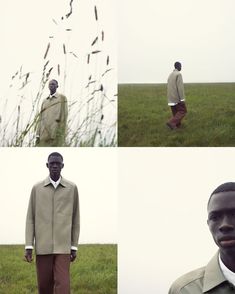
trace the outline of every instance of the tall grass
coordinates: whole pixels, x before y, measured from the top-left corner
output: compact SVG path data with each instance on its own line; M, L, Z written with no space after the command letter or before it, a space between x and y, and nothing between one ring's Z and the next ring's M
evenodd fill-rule
M36 132L42 101L48 96L49 92L47 85L50 79L55 78L59 81L59 91L66 95L68 100L68 117L67 132L65 146L117 146L117 97L116 90L110 90L110 80L116 79L116 72L114 67L110 65L110 59L112 58L106 50L105 33L99 22L99 9L95 3L86 18L88 22L95 22L96 30L90 37L90 44L85 54L79 54L82 48L74 48L71 44L71 33L73 32L74 18L74 9L79 9L79 5L75 6L74 1L70 0L68 4L69 8L67 12L57 19L51 18L56 31L60 30L60 35L55 34L49 34L47 43L41 57L41 70L37 73L27 70L26 72L23 65L12 75L7 96L2 98L0 113L1 118L0 123L0 146L35 146L36 136ZM77 71L82 66L83 72L82 80L78 80L76 76ZM55 60L55 53L59 50L61 57ZM76 34L72 36L76 39ZM63 38L60 37L63 32ZM76 87L79 83L80 87Z

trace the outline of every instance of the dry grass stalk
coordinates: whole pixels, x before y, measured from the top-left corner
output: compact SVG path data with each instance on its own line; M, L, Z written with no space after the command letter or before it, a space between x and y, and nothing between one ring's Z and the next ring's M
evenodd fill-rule
M98 17L97 8L96 6L94 7L95 17L96 21L98 21Z
M63 45L63 51L66 56L66 48L64 43Z
M44 58L45 60L49 51L50 45L50 41L47 46L47 47L46 51L44 55Z
M91 46L95 45L98 40L98 36L97 36L92 43Z

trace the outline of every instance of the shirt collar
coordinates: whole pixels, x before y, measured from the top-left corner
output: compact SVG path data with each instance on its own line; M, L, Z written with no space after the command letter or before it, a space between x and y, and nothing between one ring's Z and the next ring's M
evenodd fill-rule
M217 253L211 260L208 264L205 269L204 281L203 286L203 293L207 293L206 292L227 281L224 275L223 274L221 269L219 265L218 254L219 256L218 251Z
M52 95L50 93L49 96L48 95L47 99L58 98L59 95L57 91Z
M48 176L44 181L44 186L47 186L53 183L51 181L50 179L50 176ZM61 185L64 187L66 187L66 183L65 179L61 176L59 180L57 181L61 180L60 181L58 185L60 184Z
M235 286L235 273L231 271L231 270L227 268L221 259L220 254L219 256L219 264L222 272L225 277L229 282Z

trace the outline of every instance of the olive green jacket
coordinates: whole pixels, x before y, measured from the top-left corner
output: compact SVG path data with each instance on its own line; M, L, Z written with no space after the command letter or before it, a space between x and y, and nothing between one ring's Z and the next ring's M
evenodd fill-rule
M68 111L67 100L65 96L56 92L52 97L48 97L43 101L39 115L37 129L36 134L38 138L39 136L41 146L47 146L47 143L53 142L53 146L64 146L66 128L67 126L67 121Z
M168 294L200 294L204 293L213 294L229 294L235 293L235 288L227 281L222 272L219 265L218 252L211 260L206 267L203 267L188 273L184 275L175 281L169 290Z
M78 191L75 184L62 178L56 190L51 183L49 177L44 180L45 181L40 182L33 186L29 202L26 220L26 230L25 234L26 246L34 246L34 242L36 254L42 255L47 254L69 254L72 246L78 247L78 242L80 227L79 200Z
M180 72L176 69L168 76L167 93L168 103L178 103L185 100L184 88L182 76Z

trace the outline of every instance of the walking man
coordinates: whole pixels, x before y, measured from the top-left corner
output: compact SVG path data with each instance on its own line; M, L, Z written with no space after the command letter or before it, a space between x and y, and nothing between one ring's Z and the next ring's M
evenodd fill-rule
M67 122L68 111L67 100L65 96L57 92L58 84L57 80L52 79L49 84L50 95L43 101L39 115L39 117L36 134L36 145L39 146L48 146L48 147L52 146L56 147L57 146L65 146L65 137Z
M76 257L80 227L79 202L78 191L75 184L65 179L61 175L61 171L64 166L62 154L53 151L48 158L47 167L49 170L49 176L44 180L34 185L32 189L28 207L26 222L26 229L25 258L27 262L32 262L33 258L33 249L35 245L37 277L38 283L38 294L70 294L70 279L69 275L70 263L74 261Z
M171 108L171 109L173 116L166 124L171 130L179 128L181 126L181 122L184 116L186 115L187 111L185 103L185 98L183 81L182 76L180 72L182 67L180 62L175 62L174 66L175 68L168 78L167 90L168 104Z
M184 275L174 282L168 293L171 294L200 294L204 293L217 294L229 294L235 293L235 182L228 182L217 187L212 193L209 199L207 207L208 217L207 223L214 240L219 249L216 254L206 266L193 271ZM194 252L193 254L198 254Z

